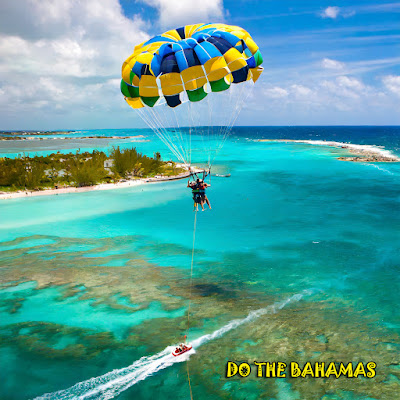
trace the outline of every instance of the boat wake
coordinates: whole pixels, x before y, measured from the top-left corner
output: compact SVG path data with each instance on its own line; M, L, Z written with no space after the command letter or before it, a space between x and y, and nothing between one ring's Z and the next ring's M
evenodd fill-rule
M197 348L210 341L221 337L228 332L244 324L251 322L264 315L276 313L287 305L291 303L300 301L304 297L312 294L313 290L305 290L300 293L294 295L280 302L277 302L264 308L252 311L245 318L233 320L219 329L209 334L204 335L191 341L193 349L183 355L175 358L172 353L175 347L171 346L156 354L151 356L144 356L126 368L117 369L98 377L94 377L88 380L80 382L67 389L45 394L34 399L37 400L64 400L68 399L91 400L105 400L113 398L137 383L146 379L161 370L171 366L178 362L187 361Z

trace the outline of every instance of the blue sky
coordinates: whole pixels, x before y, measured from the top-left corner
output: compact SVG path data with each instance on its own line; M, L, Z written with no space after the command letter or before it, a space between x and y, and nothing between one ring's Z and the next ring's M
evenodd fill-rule
M2 0L0 7L0 129L69 129L126 128L142 126L134 111L126 105L119 91L120 68L123 61L132 52L134 45L164 30L198 22L222 22L241 26L250 32L260 48L264 58L264 71L236 124L275 125L400 125L400 2L356 1L215 0L88 0L84 1L72 0Z

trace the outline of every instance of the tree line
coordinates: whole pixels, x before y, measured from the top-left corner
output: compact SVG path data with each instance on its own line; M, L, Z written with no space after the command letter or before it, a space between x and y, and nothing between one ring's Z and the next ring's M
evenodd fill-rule
M153 157L149 157L137 151L136 148L124 149L113 147L108 157L105 152L96 150L89 152L80 152L63 154L59 152L44 156L29 157L24 154L16 158L0 158L0 190L18 190L22 189L37 190L53 187L64 186L89 186L101 183L112 182L117 182L123 179L131 179L143 177L151 177L157 175L173 175L182 171L173 162L166 162L162 160L160 153L155 153ZM110 167L105 167L105 160L110 160Z

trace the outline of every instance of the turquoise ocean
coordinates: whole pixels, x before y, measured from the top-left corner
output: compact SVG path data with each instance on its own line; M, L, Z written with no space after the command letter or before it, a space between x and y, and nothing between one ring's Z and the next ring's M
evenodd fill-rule
M208 194L213 209L194 213L191 194L183 180L103 191L0 200L0 347L1 371L0 400L45 399L189 399L188 370L194 399L354 400L397 399L400 392L400 314L398 308L400 285L400 163L347 162L336 159L349 153L347 149L301 143L261 142L257 139L325 140L380 146L400 157L400 127L235 127L216 160ZM98 149L108 151L112 146L131 147L150 155L159 150L165 160L173 157L151 130L118 130L78 131L68 134L69 140L49 135L44 140L0 141L0 156L14 157L24 152L31 155ZM274 362L377 363L375 378L256 378L254 360ZM253 369L249 377L225 378L227 361L248 362ZM186 333L196 350L175 360L170 352ZM190 274L195 214L197 219L192 284ZM144 135L139 141L117 137ZM190 298L190 330L187 329L187 312ZM106 139L80 139L87 136L102 136Z

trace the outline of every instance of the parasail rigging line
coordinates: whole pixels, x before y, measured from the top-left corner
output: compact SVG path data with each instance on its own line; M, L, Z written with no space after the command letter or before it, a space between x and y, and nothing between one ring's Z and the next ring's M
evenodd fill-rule
M166 129L162 127L158 128L156 124L157 118L152 119L144 110L138 109L137 111L139 115L142 119L157 135L162 141L171 151L177 159L185 163L185 159L171 139L168 139L162 130L164 129L166 131ZM151 110L153 113L155 111ZM165 132L167 135L168 136L167 132Z
M158 116L155 112L153 108L149 109L151 110L153 117L158 123L165 133L166 137L167 135L167 140L169 144L168 147L171 148L171 146L175 148L180 155L180 160L184 163L186 163L186 159L184 155L185 153L184 149L182 147L182 143L179 142L179 140L177 141L180 147L180 149L178 149L178 147L172 137L171 138L172 133L166 128L166 124L165 124L160 120L160 116ZM161 109L165 112L165 110L161 105ZM176 131L175 134L174 136L177 137Z

